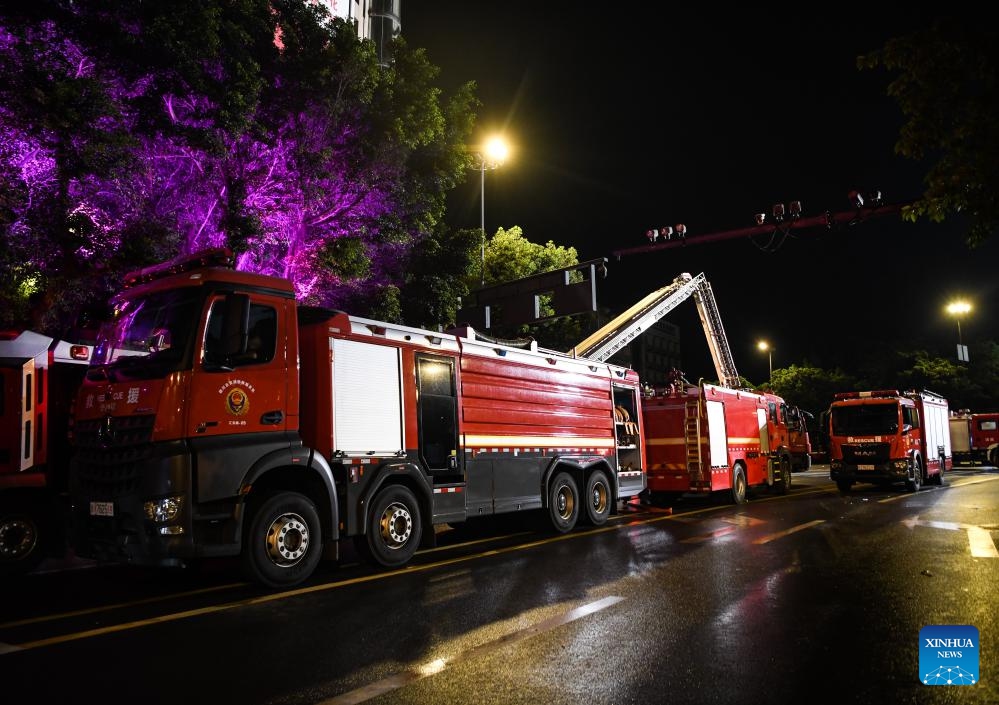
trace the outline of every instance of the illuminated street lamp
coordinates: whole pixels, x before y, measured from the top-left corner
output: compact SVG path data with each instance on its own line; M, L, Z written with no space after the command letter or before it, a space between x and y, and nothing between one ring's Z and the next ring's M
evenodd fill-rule
M768 353L768 370L769 378L772 382L772 355L773 349L766 340L762 340L757 343L757 347L760 351Z
M485 173L487 169L494 169L502 165L509 154L509 147L501 136L492 136L478 153L481 184L481 205L480 218L481 240L481 268L480 285L484 285L485 253L486 232L485 227Z
M960 320L962 315L965 315L971 312L972 308L971 304L963 300L955 300L947 305L946 309L947 313L955 317L957 321L958 339L958 357L959 361L969 361L966 347L962 343L961 325Z

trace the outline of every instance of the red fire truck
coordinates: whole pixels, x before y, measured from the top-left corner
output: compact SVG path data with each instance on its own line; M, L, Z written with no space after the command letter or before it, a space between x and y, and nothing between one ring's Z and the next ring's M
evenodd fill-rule
M643 412L648 450L647 480L649 497L655 503L667 502L685 493L708 493L728 490L736 504L747 502L749 487L768 486L783 494L790 489L792 468L789 453L779 451L780 423L776 408L783 402L779 397L703 383L699 385L675 385L665 390L643 398Z
M842 492L848 492L854 483L859 482L887 485L904 481L909 491L918 491L924 483L943 484L944 472L952 468L951 438L948 422L948 405L946 399L929 391L876 390L872 391L837 393L830 407L830 476Z
M44 558L63 554L66 548L65 535L66 495L70 447L67 436L71 402L85 371L91 348L86 345L76 345L29 331L0 334L0 509L0 575L12 575L30 571Z
M231 253L212 250L130 274L127 288L113 301L115 316L100 338L76 404L73 474L74 547L81 557L159 566L177 565L204 557L239 555L247 577L269 587L292 586L308 578L322 556L337 558L340 539L352 538L360 552L386 568L406 565L420 545L432 546L435 525L502 513L544 510L557 532L569 532L580 519L600 526L618 506L645 489L645 455L638 376L633 371L540 348L532 341L520 347L478 335L471 329L442 332L405 327L298 304L290 281L233 270Z
M785 494L791 486L791 471L810 467L810 445L803 413L774 394L760 394L744 391L729 347L713 292L703 273L695 277L684 272L670 284L650 294L575 347L574 354L600 360L610 356L686 299L693 296L720 384L689 385L679 377L668 388L643 395L642 403L648 458L646 497L654 503L667 503L685 493L706 493L730 489L734 502L746 502L749 486L767 486Z
M999 413L973 413L963 410L952 415L949 420L954 463L977 464L987 463L999 468Z
M812 416L806 411L781 400L778 407L780 423L778 428L786 429L786 439L783 444L787 449L792 472L806 471L810 469L812 464L812 447L808 427L808 419Z

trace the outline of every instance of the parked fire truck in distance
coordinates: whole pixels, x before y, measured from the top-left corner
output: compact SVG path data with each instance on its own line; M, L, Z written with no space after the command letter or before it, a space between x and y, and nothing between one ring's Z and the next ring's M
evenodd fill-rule
M943 397L927 391L880 390L836 394L830 408L830 476L842 492L848 492L854 483L860 482L886 485L903 481L909 491L918 491L923 483L942 484L945 471L952 468L952 455L947 402Z
M0 334L0 456L0 575L22 574L34 568L46 557L62 556L66 549L65 519L68 513L66 495L70 448L67 436L71 402L86 370L91 351L88 345L76 345L29 331Z
M769 486L785 494L790 488L792 470L810 468L810 444L804 413L773 394L758 394L739 389L741 383L712 290L703 273L695 277L684 272L667 285L651 293L586 338L570 352L596 361L608 358L689 297L693 296L720 384L688 385L679 372L666 390L643 395L642 403L649 465L647 498L654 503L667 503L683 494L730 490L735 503L746 502L749 486Z
M999 413L973 413L963 410L952 415L949 420L954 464L988 464L999 468Z
M788 454L792 472L806 471L810 469L812 464L812 447L810 439L807 420L812 415L805 411L781 400L778 404L779 421L778 430L786 434L782 444Z
M638 374L624 368L538 348L532 340L521 347L484 337L467 328L446 333L400 326L298 304L290 281L233 270L231 252L214 251L176 259L129 275L126 288L114 301L115 318L102 334L77 400L72 488L75 550L79 556L157 566L180 565L203 557L239 556L247 577L269 587L293 586L307 579L323 556L336 559L342 539L352 539L360 552L385 568L406 565L419 547L433 545L436 525L497 514L541 510L558 532L569 532L579 520L600 526L617 510L617 502L641 494L646 483Z
M698 385L674 385L662 391L643 397L643 413L648 451L647 483L649 500L656 504L668 503L686 493L730 492L733 501L738 504L746 502L750 488L766 486L783 495L790 489L792 468L790 455L785 450L779 450L780 422L777 409L784 402L779 397L702 383Z

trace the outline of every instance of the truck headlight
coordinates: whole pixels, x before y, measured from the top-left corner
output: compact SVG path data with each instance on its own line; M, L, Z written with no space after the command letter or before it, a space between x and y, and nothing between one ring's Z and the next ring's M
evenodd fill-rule
M173 521L179 516L181 509L183 500L183 496L173 496L144 502L144 512L147 519L156 523L163 523Z

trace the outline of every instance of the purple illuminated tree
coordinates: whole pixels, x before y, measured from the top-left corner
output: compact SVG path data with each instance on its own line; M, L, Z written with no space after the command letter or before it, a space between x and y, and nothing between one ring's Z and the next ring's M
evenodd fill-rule
M446 100L433 84L437 72L423 53L398 40L390 67L379 67L372 45L358 40L351 25L327 17L321 7L301 0L128 3L94 0L87 3L49 2L0 15L0 233L4 325L27 324L50 332L65 331L85 305L106 300L126 270L204 247L229 246L238 253L238 267L291 278L303 301L400 317L399 291L419 284L421 268L409 266L415 248L438 242L446 192L464 175L469 158L462 147L472 127L472 85ZM466 250L442 252L462 271L475 253Z

